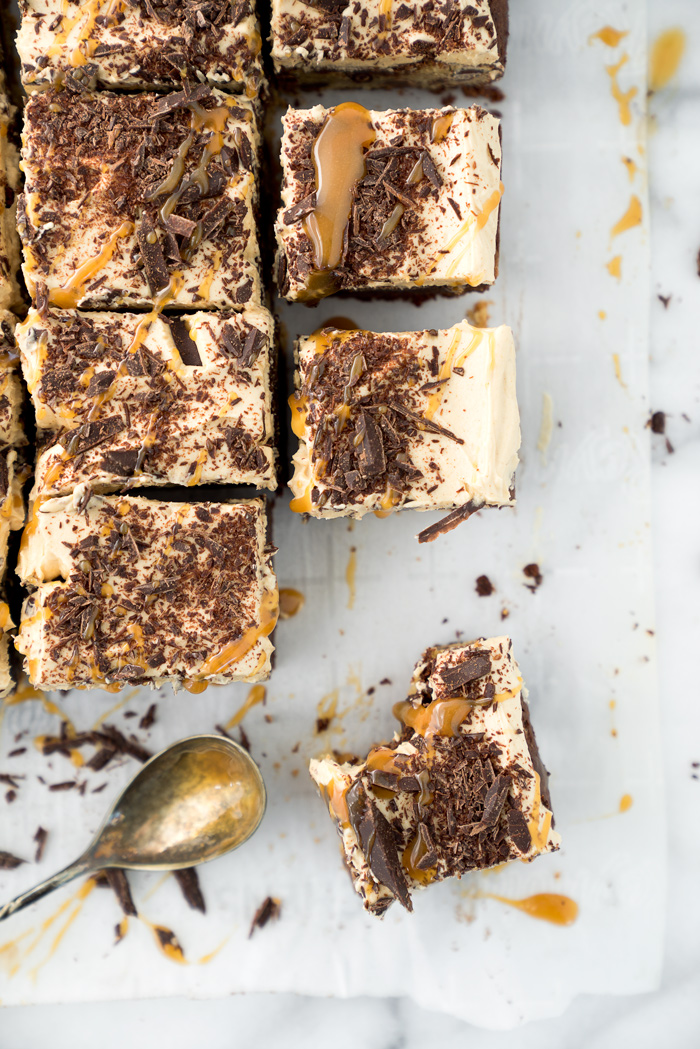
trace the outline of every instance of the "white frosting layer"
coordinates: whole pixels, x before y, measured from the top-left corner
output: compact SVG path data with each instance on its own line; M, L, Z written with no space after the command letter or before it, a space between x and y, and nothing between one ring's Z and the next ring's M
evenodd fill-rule
M325 335L331 346L324 356L340 352L352 361L363 339L395 340L395 348L380 371L368 370L353 389L351 406L407 359L420 363L420 374L387 384L397 400L408 396L411 410L450 432L463 443L443 434L418 429L408 438L407 459L420 473L400 499L387 499L385 484L368 492L356 492L337 498L320 468L319 454L313 451L320 418L317 414L313 425L307 421L293 460L295 471L289 485L295 497L304 504L293 507L317 517L355 516L396 507L423 511L453 509L470 502L492 506L511 505L520 434L515 375L515 349L510 328L476 329L464 321L452 328L434 332L418 332L384 336L363 332L345 332ZM321 398L325 379L310 380L311 371L324 358L317 353L318 339L314 337L299 340L297 383L312 404ZM334 502L319 501L332 495ZM437 388L436 379L445 379Z
M26 657L25 666L33 685L45 689L116 687L135 682L195 684L195 692L207 682L258 681L268 678L273 647L269 638L278 614L277 586L266 541L266 513L261 499L234 503L168 503L136 497L93 496L82 509L83 490L77 489L73 497L36 500L22 541L17 570L23 582L38 589L25 601L16 646ZM90 589L88 621L80 608L69 640L61 616L78 605L87 585Z
M405 228L403 215L381 248L370 255L357 258L353 254L354 227L350 232L350 254L343 266L352 272L342 285L345 290L381 288L394 289L477 286L493 283L497 275L497 238L499 207L502 190L500 179L501 153L498 119L475 105L467 110L447 108L416 113L409 110L371 111L367 114L377 135L369 153L393 146L412 147L429 153L441 184L427 186L427 177L413 185L398 185L400 193L414 193L413 205L405 214L409 221ZM284 293L289 300L313 298L307 262L311 244L302 219L287 224L285 212L305 198L311 187L300 178L306 170L299 161L308 157L309 139L317 136L330 112L319 105L309 110L288 110L283 119L282 162L282 206L275 225L279 255L285 257L288 286ZM431 127L443 125L435 141L431 141ZM422 197L418 191L429 187L430 191ZM309 121L315 130L310 135Z
M312 6L301 0L272 0L271 40L273 61L277 72L290 70L304 78L314 73L331 74L378 74L403 75L413 83L427 84L452 81L486 84L502 75L504 66L504 48L491 17L491 0L460 0L445 13L431 0L419 0L409 5L396 0L364 0L361 5L350 3L330 14L322 5Z
M481 694L489 683L495 687L495 703L474 707L459 725L456 732L466 735L484 733L486 745L493 744L491 760L499 774L513 772L507 804L522 813L530 832L530 847L524 851L510 835L505 835L511 859L530 861L540 854L558 850L561 836L552 829L552 813L542 800L541 783L525 729L525 693L518 664L513 657L510 638L502 636L427 650L414 672L409 700L416 708L437 698L442 692L437 675L447 667L457 665L473 652L488 651L492 670L476 683ZM364 777L365 789L371 790L367 762L340 765L329 758L310 762L310 775L331 799L331 814L336 820L341 837L344 859L350 871L355 889L362 898L366 909L380 913L395 895L373 874L353 828L348 821L338 816L338 802L352 785ZM392 792L393 802L381 795L372 795L373 804L394 827L402 847L412 839L417 827L414 802L415 794ZM412 741L419 737L414 735L396 747L395 754L414 755L418 752ZM411 890L423 888L425 883L416 879L406 870ZM440 751L422 762L430 775L431 762L441 761ZM447 876L442 861L438 861L434 882ZM433 674L426 679L426 664L434 661Z
M185 165L175 156L158 177L173 178L173 189L176 193L189 175L195 182L211 175L214 160L225 147L236 158L243 139L252 162L252 171L234 164L224 182L221 199L228 200L239 217L235 238L227 234L228 220L220 225L193 250L190 258L171 267L168 293L152 293L137 240L138 214L118 211L115 202L124 194L124 171L131 182L129 158L119 154L117 141L110 131L112 119L131 122L134 106L152 115L161 106L163 95L133 96L86 92L80 94L80 103L96 121L89 147L78 150L72 132L56 139L48 145L45 123L47 105L72 106L75 98L66 91L50 91L30 96L25 111L22 154L25 188L21 198L19 225L24 244L24 277L34 300L38 281L46 284L50 304L60 307L142 306L216 308L238 308L261 301L258 242L254 213L257 203L257 157L261 138L253 105L245 100L213 91L216 109L211 129L205 125L198 149L186 148L190 135L190 116L179 111L161 118L166 126L175 128ZM163 228L155 233L164 254L169 257ZM147 192L141 176L134 176L137 194ZM198 170L208 149L212 151L204 173ZM88 168L95 181L83 172L77 180L76 170ZM46 168L53 172L53 179L47 187ZM50 190L53 185L61 188L55 198ZM73 193L66 194L65 186L75 187ZM164 205L165 194L157 200ZM34 250L38 240L42 250Z
M273 489L276 483L270 364L274 321L263 307L250 307L239 314L196 313L187 315L183 322L199 364L183 363L170 323L159 316L148 325L141 348L131 352L144 315L50 310L42 316L33 309L16 331L23 367L39 425L50 445L38 456L35 493L55 495L70 492L79 483L89 483L93 490L144 485L250 484ZM110 468L110 455L143 460L138 470ZM116 426L114 435L89 448L91 428ZM105 346L105 353L96 359L91 352L96 342ZM73 452L72 440L77 436L79 442ZM251 361L246 356L246 345L251 349Z
M263 79L260 32L252 1L229 9L229 17L216 18L216 27L205 17L204 23L189 24L197 10L183 4L186 11L178 11L178 4L165 7L160 18L158 7L125 0L74 2L70 0L21 0L22 21L17 37L17 46L22 64L22 80L27 91L39 90L54 80L58 71L83 76L87 62L93 79L109 87L143 90L154 87L180 87L182 67L194 82L202 78L217 86L256 95ZM234 24L233 13L239 15Z

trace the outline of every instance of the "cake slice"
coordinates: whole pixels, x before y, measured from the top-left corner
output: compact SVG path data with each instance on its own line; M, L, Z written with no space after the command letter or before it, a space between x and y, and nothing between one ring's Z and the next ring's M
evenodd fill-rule
M264 488L276 487L271 367L272 317L263 307L250 306L240 313L196 313L174 318L128 313L85 313L50 308L41 315L34 309L16 331L23 367L32 398L42 439L36 467L36 494L44 495L68 494L82 483L97 491L148 485L251 484Z
M383 516L394 509L451 510L450 517L420 533L421 542L436 538L482 507L512 505L520 435L515 383L515 351L510 328L478 329L463 321L450 329L388 334L328 328L297 342L296 394L290 399L293 429L299 439L290 486L293 493L292 510L316 517L362 516L371 511Z
M257 158L260 136L252 104L203 85L166 95L73 91L67 85L30 96L26 106L22 153L26 187L20 199L18 222L24 248L24 274L30 294L40 307L47 302L60 308L153 306L155 313L167 307L236 308L260 301L259 257L255 223L257 204Z
M129 496L98 496L76 490L73 498L36 499L23 537L17 570L24 583L35 589L24 603L16 647L25 655L25 668L33 685L45 690L102 687L115 692L125 685L149 684L156 688L167 681L199 693L209 682L260 681L268 678L273 647L270 638L278 613L277 583L271 567L272 548L267 545L266 511L262 500L191 504L164 502Z
M199 4L175 0L134 0L102 4L97 0L82 4L71 0L20 0L21 25L17 38L23 84L28 92L40 90L63 77L88 87L96 84L130 90L179 87L184 79L196 83L201 81L252 97L257 95L263 82L260 31L252 0L238 0L234 3L212 0Z
M546 771L539 756L521 677L509 637L498 637L427 649L414 671L409 698L393 708L402 726L391 743L373 747L363 762L341 765L330 759L312 761L309 768L341 836L343 856L355 888L368 912L381 916L396 899L408 910L412 910L411 893L429 884L515 860L530 861L540 854L557 850L561 839L555 831Z
M19 356L15 341L15 329L18 322L14 315L5 310L0 310L0 448L24 446L27 442L22 421L23 394L19 374Z
M300 82L315 81L341 85L352 79L368 87L406 84L436 89L449 85L485 86L502 76L505 67L508 30L508 0L450 0L437 4L430 0L416 0L411 4L389 0L366 0L361 4L309 3L304 0L272 0L271 43L275 71Z
M276 221L277 253L276 273L279 292L290 300L315 300L338 291L424 289L460 290L491 285L497 276L499 207L503 189L500 179L501 153L499 119L477 106L461 109L369 111L354 103L344 103L331 109L288 110L283 119L282 158L282 206Z
M17 307L22 301L17 279L20 260L20 247L16 226L17 194L19 183L19 159L17 150L10 137L10 131L15 112L7 96L4 72L0 68L0 310ZM5 60L0 50L0 59Z

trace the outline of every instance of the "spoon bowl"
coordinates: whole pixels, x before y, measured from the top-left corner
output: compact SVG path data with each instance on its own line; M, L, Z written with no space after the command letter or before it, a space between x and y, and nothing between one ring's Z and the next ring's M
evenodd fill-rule
M153 757L141 768L117 799L93 841L78 860L43 883L0 908L0 921L79 875L113 867L140 870L170 870L190 867L223 855L245 843L258 828L266 809L266 791L260 770L245 749L228 738L217 735L199 735L180 740Z

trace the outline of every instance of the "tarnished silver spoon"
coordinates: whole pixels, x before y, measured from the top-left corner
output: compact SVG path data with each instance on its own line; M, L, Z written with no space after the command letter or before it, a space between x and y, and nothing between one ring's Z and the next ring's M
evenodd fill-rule
M266 808L266 791L260 771L248 753L236 743L219 735L200 735L184 739L170 746L149 760L119 796L90 846L73 864L0 908L0 921L78 876L113 867L138 870L168 870L191 867L224 854L246 842L259 826Z

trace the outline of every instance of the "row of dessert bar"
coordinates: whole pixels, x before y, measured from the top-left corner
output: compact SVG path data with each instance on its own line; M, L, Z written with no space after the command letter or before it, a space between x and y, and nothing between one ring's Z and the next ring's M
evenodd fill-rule
M4 74L0 69L0 592L3 588L8 568L8 550L11 531L21 528L24 520L22 486L26 479L25 452L27 441L22 422L23 396L14 339L16 318L10 310L21 305L21 299L16 274L19 264L19 248L15 228L15 197L19 180L18 157L11 141L11 128L15 114L7 96ZM10 672L8 630L14 626L7 601L0 599L0 701L12 690L13 684Z
M83 84L130 90L171 89L185 80L203 82L254 98L266 93L262 55L262 39L253 0L204 0L186 4L173 0L113 0L105 6L97 0L20 0L22 22L17 41L23 83L28 91L40 90L60 78ZM398 79L433 88L451 83L484 85L498 78L504 70L508 32L508 0L394 0L356 0L347 4L339 0L271 0L269 41L275 76L279 79L344 83L347 79L396 86Z

